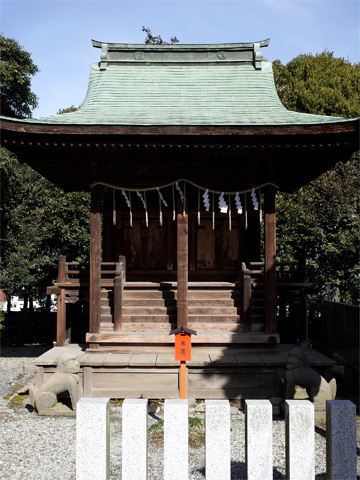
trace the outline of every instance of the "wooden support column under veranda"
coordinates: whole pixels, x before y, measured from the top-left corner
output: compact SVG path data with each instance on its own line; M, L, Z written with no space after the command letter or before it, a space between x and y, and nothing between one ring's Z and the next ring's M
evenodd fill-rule
M188 323L188 214L178 213L177 218L177 327L187 327Z
M90 225L90 279L89 283L90 293L90 323L89 327L90 333L100 333L101 299L101 185L95 185L91 191L91 202ZM91 344L90 348L94 349L98 348L98 344Z
M58 290L57 301L57 337L56 341L58 346L64 346L66 338L66 316L65 293L65 288L61 288ZM65 283L66 261L66 256L59 256L58 275L58 283L61 284Z
M264 199L264 209L265 217L264 221L265 233L265 282L266 304L266 320L265 331L269 334L276 333L276 223L275 202L276 188L269 186L265 188Z

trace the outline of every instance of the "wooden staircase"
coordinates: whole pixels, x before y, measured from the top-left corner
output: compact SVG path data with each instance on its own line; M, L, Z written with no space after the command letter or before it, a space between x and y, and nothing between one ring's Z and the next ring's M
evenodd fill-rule
M188 327L197 332L197 336L192 337L193 346L208 348L235 346L241 344L276 344L279 340L279 335L265 333L265 290L262 264L252 263L244 271L247 284L241 282L188 282ZM101 293L101 313L100 332L87 334L86 339L91 349L133 352L138 351L146 352L154 350L160 352L163 347L168 352L174 344L174 338L168 333L177 327L177 282L125 282L122 292L122 310L117 329L114 325L114 300L112 287L103 286ZM245 298L250 307L250 314L245 321L244 306Z
M168 332L176 327L177 323L176 294L176 283L167 284L128 282L125 286L123 299L122 322L122 332ZM237 285L226 283L205 283L189 283L188 302L188 316L189 328L201 331L242 331L241 317L240 292ZM113 316L113 290L103 288L101 294L101 332L109 332L114 331Z

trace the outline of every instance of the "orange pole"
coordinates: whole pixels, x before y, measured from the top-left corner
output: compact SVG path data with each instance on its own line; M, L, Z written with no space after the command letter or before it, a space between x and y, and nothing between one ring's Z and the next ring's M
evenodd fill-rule
M184 361L180 361L180 399L186 399L186 362Z

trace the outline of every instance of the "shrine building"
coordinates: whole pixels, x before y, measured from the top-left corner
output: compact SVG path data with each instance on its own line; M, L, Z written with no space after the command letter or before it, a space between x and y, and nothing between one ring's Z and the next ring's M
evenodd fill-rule
M269 45L269 40L251 43L196 45L139 45L92 42L100 51L100 61L91 65L89 83L85 100L77 111L43 118L18 119L1 117L1 144L46 178L66 191L91 191L90 257L88 266L60 256L57 282L47 290L58 298L56 347L36 361L39 384L55 371L56 360L63 350L77 352L85 396L169 398L178 396L178 363L174 359L174 338L169 331L185 326L197 332L192 338L192 360L187 363L189 395L196 398L268 398L282 395L282 378L289 348L300 344L306 350L310 364L325 372L334 362L307 347L307 293L311 287L307 281L303 262L288 264L276 262L276 191L294 192L359 149L359 120L287 111L277 95L271 63L264 60L261 50ZM85 320L69 312L79 304L85 306Z

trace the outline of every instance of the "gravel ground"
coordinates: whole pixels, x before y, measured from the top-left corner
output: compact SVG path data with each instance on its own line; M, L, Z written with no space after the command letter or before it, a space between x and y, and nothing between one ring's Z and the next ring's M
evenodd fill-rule
M0 360L0 449L2 453L0 459L0 479L25 480L58 480L75 479L75 442L76 420L72 417L40 417L30 409L19 406L5 398L13 392L17 385L29 384L33 376L23 374L23 367L33 359L46 351L46 347L10 347L2 349ZM245 479L245 462L244 441L245 426L243 413L231 416L231 443L232 479ZM121 406L111 405L111 480L121 479ZM274 479L285 479L285 424L283 419L277 418L273 422ZM150 434L149 445L149 480L161 480L163 467L161 433ZM325 418L316 418L315 444L316 448L316 480L326 479L325 436ZM189 480L200 480L205 478L205 447L201 444L190 448ZM149 426L163 417L161 412L149 416ZM358 419L358 446L360 446L359 438L360 422ZM203 418L203 414L195 414L191 415ZM360 475L360 464L358 455L358 472Z

